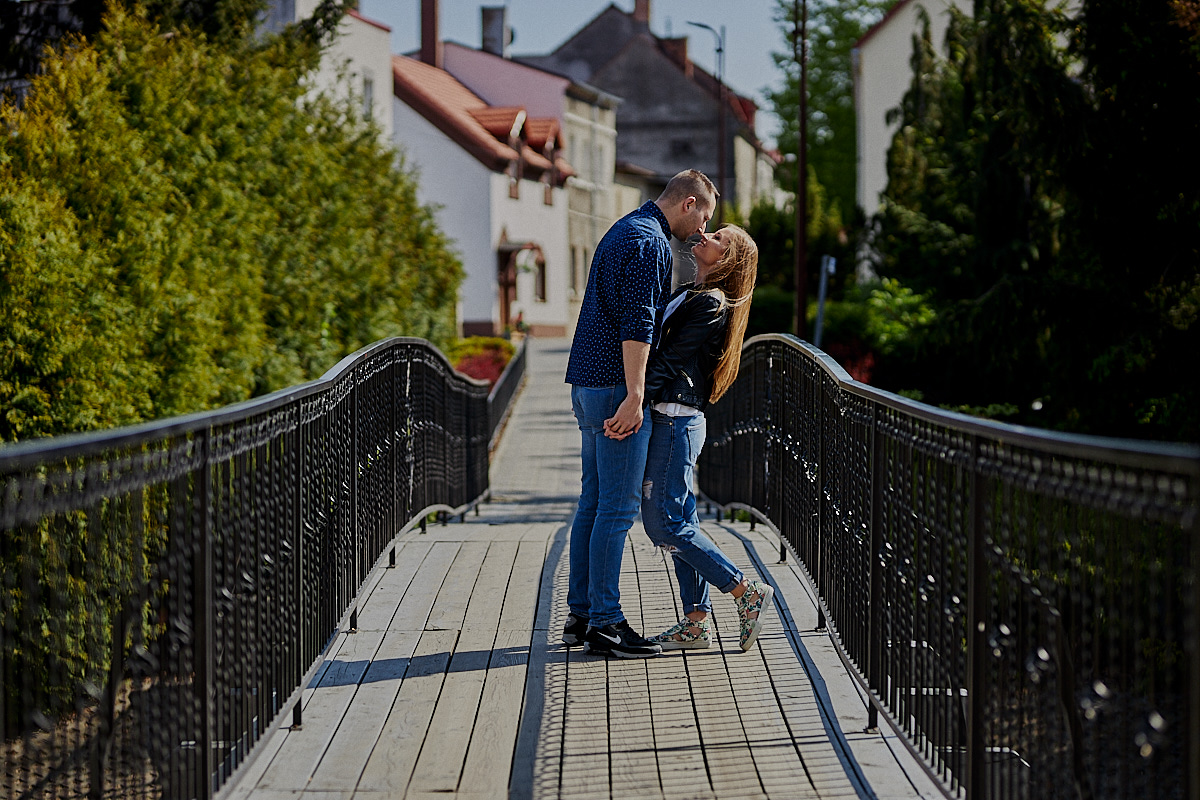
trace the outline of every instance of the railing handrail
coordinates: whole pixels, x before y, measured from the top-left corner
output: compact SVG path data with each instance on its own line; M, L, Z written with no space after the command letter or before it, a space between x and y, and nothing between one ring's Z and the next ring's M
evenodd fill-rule
M1200 477L1200 444L1134 439L1062 432L1000 422L936 407L857 381L833 358L809 343L791 334L768 333L755 336L745 342L743 350L760 341L778 341L801 350L846 391L929 421L938 423L965 433L981 434L1016 445L1051 449L1058 455L1075 457L1113 459L1127 466L1154 466L1188 470Z
M1195 659L1200 602L1200 446L1038 431L939 409L854 381L831 357L790 335L769 334L746 341L740 374L726 399L712 407L697 476L705 497L723 509L746 509L780 535L781 562L790 548L818 605L818 629L828 628L835 649L868 698L869 728L882 715L948 798L988 799L1054 796L1159 796L1186 783L1188 796L1200 796L1200 769L1181 766L1200 763L1200 662Z
M520 342L488 395L490 437L489 448L494 450L504 422L511 407L512 400L524 379L526 370L528 337ZM503 403L503 409L495 407L498 402Z
M5 590L0 597L0 760L13 765L0 791L4 797L65 796L57 784L89 780L93 795L115 785L130 757L153 764L126 790L140 792L152 785L166 797L211 797L260 754L263 738L289 710L299 725L302 693L345 620L353 627L368 577L395 559L398 536L436 515L462 515L488 498L488 421L513 393L489 397L487 382L456 373L443 353L421 338L394 337L361 348L312 381L223 408L121 428L23 442L0 448L0 552ZM55 785L38 783L40 768L48 769Z
M23 469L50 458L86 456L148 438L192 433L253 415L272 411L289 403L321 392L340 381L361 361L380 351L401 344L428 345L431 353L441 360L457 379L468 385L485 386L487 381L470 377L455 370L443 352L429 345L429 341L415 337L389 337L370 344L344 357L320 377L308 382L277 390L271 393L213 409L108 429L76 433L0 444L0 472Z

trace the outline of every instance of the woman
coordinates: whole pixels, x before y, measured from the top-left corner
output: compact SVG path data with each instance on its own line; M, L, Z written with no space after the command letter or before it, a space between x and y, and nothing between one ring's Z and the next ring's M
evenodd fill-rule
M685 616L677 624L651 639L665 650L708 647L711 639L709 584L733 596L739 616L741 649L749 650L761 631L761 616L771 601L774 589L760 581L749 581L700 528L692 485L695 466L706 435L704 408L719 399L736 379L757 269L758 252L754 241L742 228L730 225L706 235L691 249L697 266L697 282L679 287L666 305L659 329L659 344L646 372L645 395L651 407L652 431L642 498L642 520L650 540L672 554Z

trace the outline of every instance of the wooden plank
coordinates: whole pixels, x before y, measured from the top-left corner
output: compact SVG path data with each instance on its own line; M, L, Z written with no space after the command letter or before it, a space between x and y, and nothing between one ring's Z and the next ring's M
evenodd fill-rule
M506 594L510 589L510 581L518 548L518 543L501 541L490 543L483 563L469 599L465 614L463 628L487 628L494 631L498 626ZM526 592L532 587L525 587Z
M608 796L610 792L608 680L607 676L608 664L604 658L584 654L577 648L568 652L562 745L561 784L560 791L563 798Z
M425 631L410 662L402 684L374 749L369 756L358 785L358 791L379 791L402 795L406 790L429 726L444 680L451 653L458 635L457 631Z
M507 796L524 694L532 631L500 630L497 635L467 753L462 777L458 789L459 795L478 794L502 797Z
M715 799L701 744L694 706L689 688L688 664L690 656L681 651L666 654L662 657L648 660L647 664L650 689L648 700L654 729L660 779L664 796L672 800L708 798Z
M650 694L646 660L614 660L608 664L608 708L610 723L610 752L611 790L614 797L662 797L655 739L655 723L651 715Z
M501 630L529 631L533 629L539 608L541 589L541 577L545 567L548 541L519 541L498 625Z
M565 575L565 555L569 524L559 529L544 555L525 688L512 777L510 781L511 796L515 798L549 798L558 796L561 760L563 713L566 690L567 650L558 643L559 629L551 630L551 621L557 608L559 624L564 617L565 577L559 582L555 576ZM508 612L502 615L502 626ZM518 561L523 557L519 550Z
M403 677L422 634L414 631L388 631L368 668L334 738L314 772L308 788L313 790L334 791L355 786L378 739L401 687Z
M358 685L382 639L382 632L367 632L344 637L337 653L323 674L320 682L304 710L304 724L302 730L290 732L286 741L257 784L260 789L301 790L307 788L312 772L329 746L357 690Z
M480 700L496 632L494 628L482 629L468 629L461 632L419 756L413 772L409 790L417 792L453 792L457 789L472 731L478 714Z
M279 727L269 733L265 741L257 745L263 750L245 772L235 775L235 783L224 800L245 800L255 788L275 756L279 752L290 733L289 727ZM286 726L290 726L291 718L288 714Z
M438 592L460 548L459 543L434 543L412 583L412 587L406 593L391 621L387 627L391 630L424 630Z
M380 579L371 593L364 601L359 611L358 620L358 630L383 630L387 628L399 604L412 584L413 578L421 568L432 547L432 542L402 542L397 547L397 566L393 569L380 569Z
M798 661L791 638L799 635L786 597L807 599L807 595L788 565L776 570L752 558L744 542L732 533L735 526L721 525L710 533L748 575L766 574L776 587L777 597L766 617L766 626L753 651L761 657L769 683L756 682L754 689L765 704L753 722L774 731L776 738L787 738L795 753L789 753L786 747L754 748L760 774L769 792L790 791L799 796L857 796L857 791L841 755L827 735L816 694L803 664ZM797 766L803 770L808 789L798 782ZM810 620L808 627L815 625L815 608L804 615Z
M353 789L331 792L317 792L293 790L259 789L252 794L253 800L350 800L353 795Z
M461 630L473 588L484 560L488 546L488 542L467 541L458 546L458 552L438 592L425 625L426 630ZM425 584L425 575L421 574L414 589L422 591Z

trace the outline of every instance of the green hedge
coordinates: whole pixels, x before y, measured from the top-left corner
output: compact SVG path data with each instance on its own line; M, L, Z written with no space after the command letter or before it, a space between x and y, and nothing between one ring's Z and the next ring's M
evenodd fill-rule
M139 13L112 7L103 32L92 41L73 40L46 59L23 106L0 106L0 286L0 442L125 424L220 406L316 377L349 352L387 335L413 335L446 347L453 339L455 301L463 269L427 208L416 202L415 177L358 112L355 99L340 101L305 91L304 77L317 62L318 50L297 35L219 45L187 29L163 31Z

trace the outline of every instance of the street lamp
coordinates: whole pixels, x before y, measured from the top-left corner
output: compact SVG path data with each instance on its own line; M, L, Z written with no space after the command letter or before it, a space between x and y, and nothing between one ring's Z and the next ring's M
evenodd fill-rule
M795 287L794 328L797 338L805 338L806 320L806 258L806 230L807 208L806 174L807 170L806 145L807 133L807 0L794 0L793 12L795 29L794 40L794 56L800 67L797 160L794 281Z
M717 151L718 165L717 190L721 197L717 200L717 225L723 224L723 201L725 197L726 143L726 108L727 104L725 84L723 80L725 43L725 26L722 25L719 32L711 26L700 22L689 21L687 24L710 31L716 39L716 77L718 84L718 98L719 102L718 123L718 147Z

